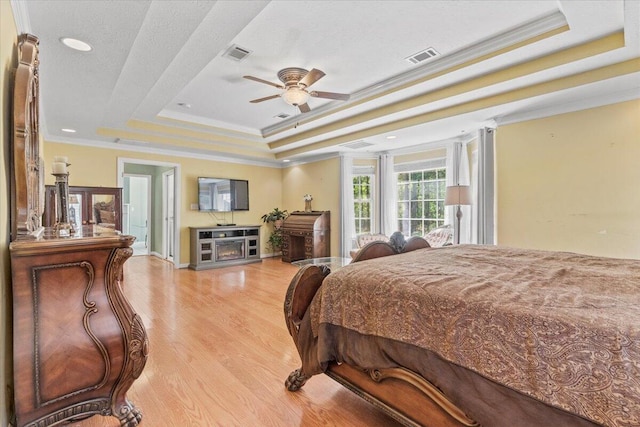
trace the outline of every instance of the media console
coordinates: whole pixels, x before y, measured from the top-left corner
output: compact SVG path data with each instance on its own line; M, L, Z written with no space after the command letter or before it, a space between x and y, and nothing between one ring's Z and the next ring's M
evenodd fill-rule
M190 227L190 260L189 269L200 270L257 262L261 262L260 253L260 225L249 225L246 226Z

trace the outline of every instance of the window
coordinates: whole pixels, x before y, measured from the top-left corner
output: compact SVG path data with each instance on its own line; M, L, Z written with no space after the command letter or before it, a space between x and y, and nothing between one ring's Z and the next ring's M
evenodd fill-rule
M353 175L353 191L354 207L355 229L355 233L358 234L368 233L372 232L373 216L373 205L372 200L373 190L372 186L373 180L373 175L367 175Z
M397 197L398 203L397 207L398 229L406 236L422 236L432 229L444 225L445 208L444 203L446 188L446 167L402 172L397 174Z

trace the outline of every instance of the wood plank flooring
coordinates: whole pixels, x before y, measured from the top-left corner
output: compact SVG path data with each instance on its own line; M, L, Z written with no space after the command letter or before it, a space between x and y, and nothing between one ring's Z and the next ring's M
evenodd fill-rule
M323 374L315 376L298 392L288 392L284 386L284 381L290 372L300 366L299 357L284 322L283 305L286 289L297 268L276 258L266 259L261 263L201 271L173 268L171 264L154 257L143 256L130 258L125 264L124 292L145 324L150 342L150 355L143 373L128 392L128 398L144 413L141 427L200 426L399 426L395 421ZM101 427L120 426L116 417L95 416L74 424L83 427Z

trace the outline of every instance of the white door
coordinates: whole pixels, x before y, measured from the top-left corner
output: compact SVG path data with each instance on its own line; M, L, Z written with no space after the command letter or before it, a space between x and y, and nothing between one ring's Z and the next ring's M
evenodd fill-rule
M174 169L172 169L163 173L163 258L173 262L175 247L175 201L174 196L175 190Z
M128 204L128 213L127 217L128 227L128 233L137 238L132 246L135 255L149 255L150 250L151 198L151 175L124 174L124 187L125 199L128 194L128 200L125 200L125 204Z

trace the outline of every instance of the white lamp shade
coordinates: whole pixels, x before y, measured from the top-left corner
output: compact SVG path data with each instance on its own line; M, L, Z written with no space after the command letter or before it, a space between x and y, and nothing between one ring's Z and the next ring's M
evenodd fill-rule
M453 186L448 186L446 190L444 205L472 205L472 200L471 195L470 186L466 185L455 185Z
M305 104L308 100L310 96L309 93L297 87L290 87L282 94L282 98L284 99L286 103L296 106Z

